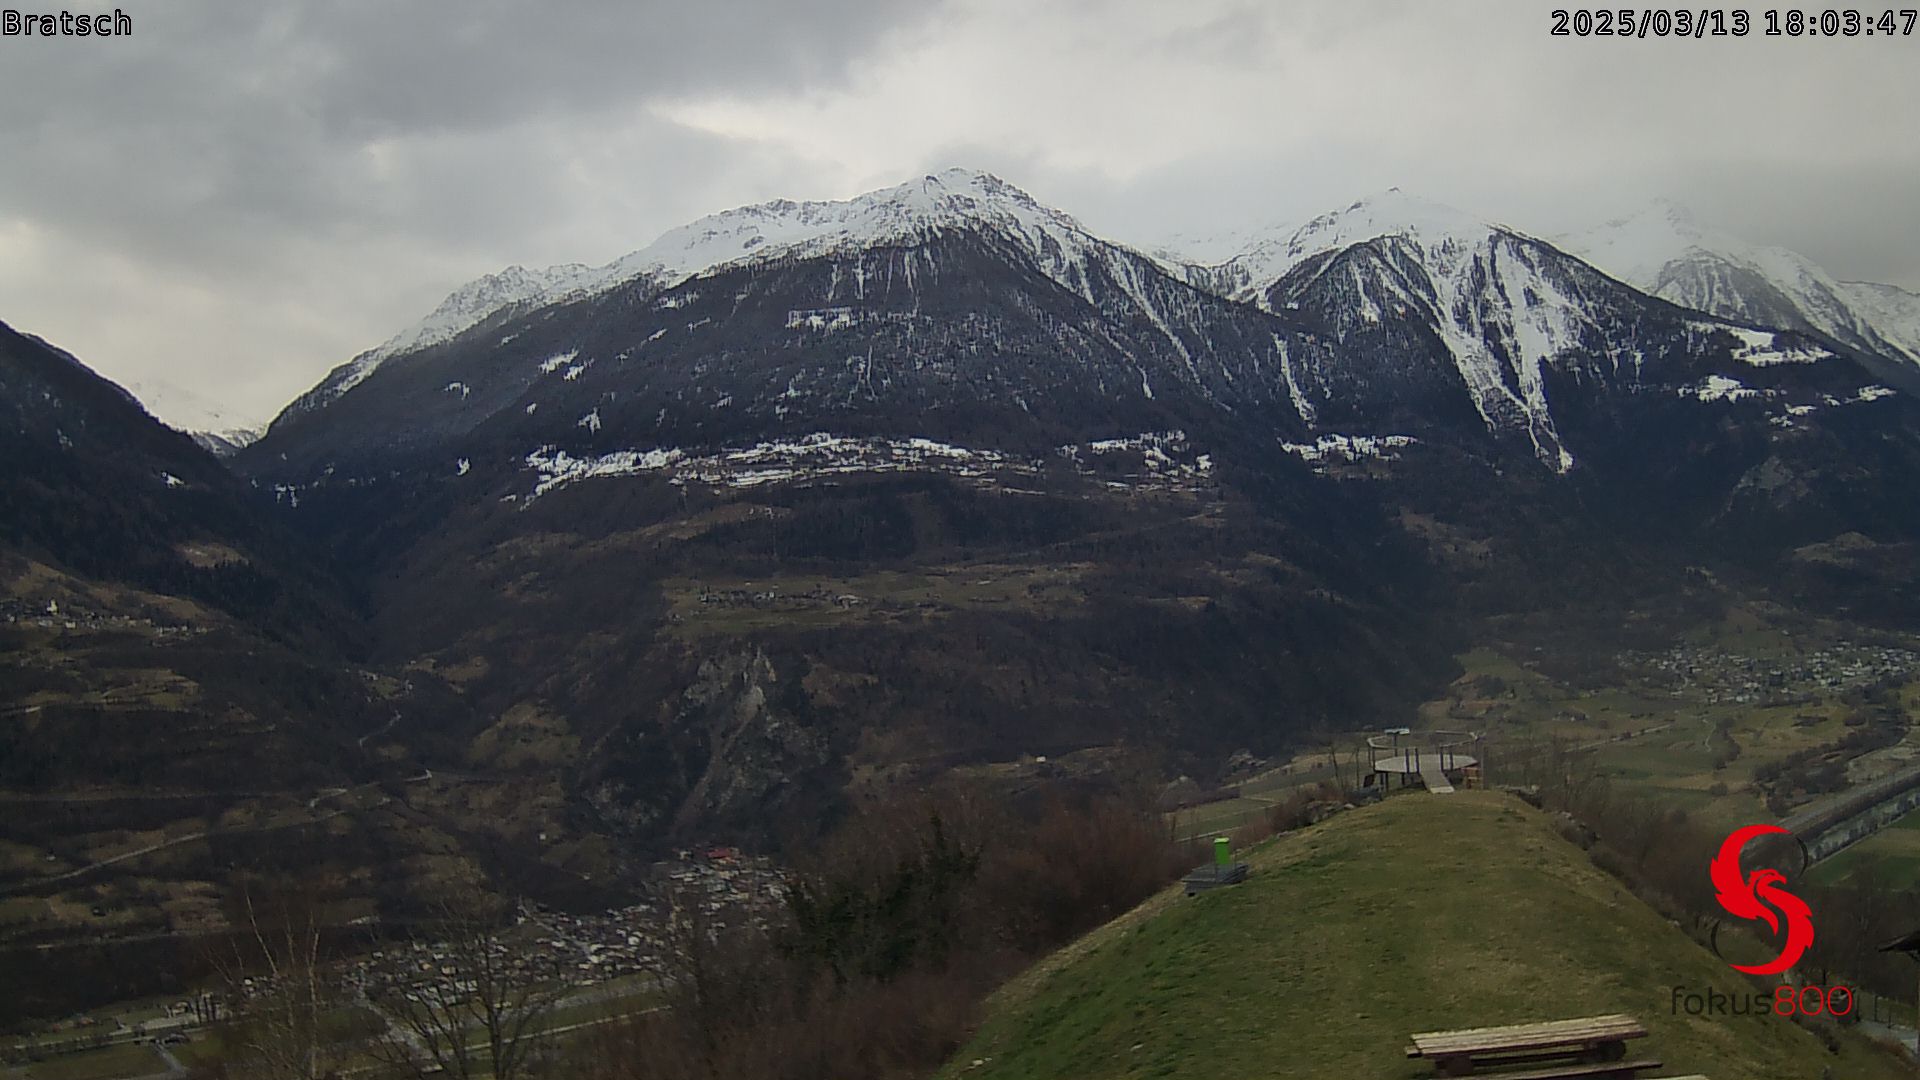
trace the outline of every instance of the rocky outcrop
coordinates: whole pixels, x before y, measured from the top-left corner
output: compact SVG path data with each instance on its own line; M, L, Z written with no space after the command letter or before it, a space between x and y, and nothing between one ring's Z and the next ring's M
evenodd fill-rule
M777 800L781 791L803 773L830 763L830 745L824 735L779 712L771 703L779 676L769 658L757 648L710 659L699 666L696 682L685 691L676 726L687 732L703 732L707 745L705 765L682 800L674 819L676 827L685 831L703 820L742 818Z

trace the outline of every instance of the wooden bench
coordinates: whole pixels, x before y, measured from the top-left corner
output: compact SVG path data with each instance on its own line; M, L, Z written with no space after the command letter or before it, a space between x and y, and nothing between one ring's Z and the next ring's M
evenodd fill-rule
M1434 1062L1437 1071L1444 1076L1465 1076L1480 1068L1560 1062L1559 1067L1526 1074L1506 1074L1507 1080L1551 1080L1558 1077L1633 1078L1644 1069L1658 1068L1660 1063L1647 1061L1626 1062L1626 1040L1647 1036L1646 1028L1629 1016L1616 1014L1555 1021L1460 1030L1415 1033L1406 1052L1408 1057L1424 1057ZM1567 1071L1592 1065L1587 1071Z
M1635 1080L1641 1072L1660 1068L1663 1063L1655 1058L1635 1061L1620 1061L1564 1064L1541 1069L1518 1072L1500 1072L1495 1074L1499 1080Z

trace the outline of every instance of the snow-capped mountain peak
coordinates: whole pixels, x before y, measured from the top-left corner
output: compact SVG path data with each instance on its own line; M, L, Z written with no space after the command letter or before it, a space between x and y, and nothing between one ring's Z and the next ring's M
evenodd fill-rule
M1050 273L1097 241L1068 214L1043 205L1018 188L989 173L955 168L842 201L773 201L714 214L668 232L652 244L621 259L608 268L609 284L648 275L668 286L737 262L775 257L812 257L922 239L940 230L989 227L1026 246Z
M1397 187L1355 202L1343 210L1322 214L1292 232L1283 243L1260 242L1237 258L1258 261L1263 272L1255 276L1276 279L1310 257L1383 236L1404 236L1416 241L1430 251L1479 243L1496 227L1451 207L1403 192Z
M1867 282L1840 282L1843 294L1855 312L1871 325L1881 337L1901 350L1909 358L1920 364L1920 294L1891 285Z
M1607 309L1634 296L1570 256L1515 230L1394 188L1317 217L1300 226L1257 232L1233 258L1211 267L1187 266L1182 273L1191 283L1274 312L1304 311L1342 343L1379 340L1383 351L1397 332L1383 328L1421 326L1439 340L1488 429L1523 434L1543 461L1563 472L1575 463L1559 433L1547 392L1549 369L1600 354L1609 372L1633 351Z
M332 370L322 382L292 403L286 411L297 414L321 408L364 381L389 358L448 341L502 309L513 305L556 301L592 290L604 282L607 270L572 262L533 271L516 264L469 282L452 292L425 318Z
M1447 401L1449 422L1475 424L1563 473L1577 465L1556 400L1597 387L1706 386L1709 358L1756 367L1819 366L1830 350L1765 328L1805 329L1806 317L1783 322L1742 310L1728 324L1683 314L1561 249L1519 231L1393 188L1294 226L1250 233L1232 256L1211 264L1150 257L1094 236L1072 218L990 174L956 168L839 201L775 200L720 212L668 231L648 246L601 267L508 268L457 290L422 324L340 369L288 412L297 415L351 390L397 349L406 359L356 395L336 441L320 440L309 456L379 445L379 428L401 412L451 410L446 429L465 431L497 414L530 432L554 415L564 441L620 430L644 439L713 440L716 430L758 435L758 421L786 431L811 403L865 409L891 399L1017 408L1023 425L1057 395L1099 409L1277 410L1297 434L1366 434L1365 423ZM1610 249L1653 274L1704 259L1714 238L1675 204L1611 224ZM1776 250L1752 264L1786 266L1836 298L1842 287ZM951 280L968 290L960 324L950 304L922 304ZM1873 292L1877 310L1906 311L1907 293ZM1074 369L1048 364L995 367L1011 358L1058 357ZM1092 374L1093 400L1066 393ZM958 356L969 360L969 377L954 376Z
M739 262L786 257L815 257L925 239L945 229L989 229L1025 248L1042 270L1073 291L1087 294L1086 260L1091 249L1104 244L1066 213L1043 205L1022 190L987 172L953 167L905 183L837 201L775 200L720 212L670 230L649 245L599 268L573 262L534 271L515 265L458 287L426 318L338 368L289 408L296 413L324 406L371 375L388 358L449 341L507 306L545 304L596 294L645 277L665 288Z
M1156 257L1189 281L1238 300L1264 304L1266 290L1299 266L1320 255L1383 237L1400 237L1421 249L1424 258L1437 263L1450 263L1482 243L1493 233L1510 231L1452 207L1405 192L1397 186L1359 200L1342 209L1324 213L1303 224L1274 225L1250 232L1225 259L1182 258L1176 249L1156 251ZM1202 245L1216 254L1222 247L1217 237Z
M1840 282L1812 260L1786 248L1753 244L1701 225L1681 206L1661 199L1638 213L1562 239L1562 246L1603 270L1644 291L1679 304L1745 323L1819 332L1858 349L1897 360L1920 363L1920 299L1900 290Z
M1652 201L1639 212L1611 220L1586 232L1559 238L1563 246L1605 271L1639 287L1657 281L1665 268L1695 252L1737 252L1747 255L1761 250L1731 237L1720 235L1702 225L1689 207L1663 197Z
M125 389L148 413L168 426L189 435L216 456L227 456L256 440L264 429L264 425L226 406L163 380L146 379L127 383Z
M504 306L529 300L560 296L594 282L597 271L583 264L569 263L538 270L529 270L516 264L468 283L452 293L425 319L385 342L374 353L383 356L409 351L450 337Z

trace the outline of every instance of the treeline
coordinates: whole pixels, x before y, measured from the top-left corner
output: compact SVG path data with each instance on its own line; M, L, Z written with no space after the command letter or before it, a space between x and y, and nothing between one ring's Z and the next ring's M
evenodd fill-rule
M1791 809L1794 794L1827 794L1847 787L1847 763L1860 755L1898 744L1906 735L1910 725L1899 696L1905 680L1888 678L1849 691L1842 699L1850 708L1844 720L1847 732L1834 742L1797 751L1780 760L1755 769L1753 781L1765 791L1769 810L1782 816Z
M1145 803L1098 796L1056 801L1034 811L1011 808L985 791L956 789L872 806L854 814L800 862L788 889L785 917L765 931L723 928L710 922L698 903L676 906L667 1008L608 1026L583 1044L568 1073L598 1080L710 1077L744 1080L844 1080L921 1075L935 1068L965 1043L986 993L1039 956L1140 903L1200 858L1172 841L1162 820Z
M17 552L87 578L126 583L161 594L191 598L235 617L272 639L326 656L361 655L365 633L327 553L283 528L262 499L225 474L220 466L188 443L175 454L144 455L138 446L65 450L35 441L6 439L0 447L10 467L0 478L0 549ZM198 566L181 555L182 544L208 543L237 552L237 560ZM181 488L165 488L157 471L164 467L198 479Z

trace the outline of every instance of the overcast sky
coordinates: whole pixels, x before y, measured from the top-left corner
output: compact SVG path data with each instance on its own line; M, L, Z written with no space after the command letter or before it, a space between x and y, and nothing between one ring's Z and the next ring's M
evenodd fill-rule
M1585 227L1667 195L1745 238L1797 248L1839 276L1920 287L1920 145L1911 108L1920 97L1920 38L1817 41L1771 38L1629 41L1549 37L1549 6L1518 3L1008 0L586 0L541 4L485 0L119 0L135 31L114 39L0 39L0 319L48 338L122 383L170 383L261 421L335 365L417 320L458 284L511 263L606 262L701 214L774 197L841 198L952 164L989 169L1106 235L1137 244L1305 219L1391 185L1545 236Z

